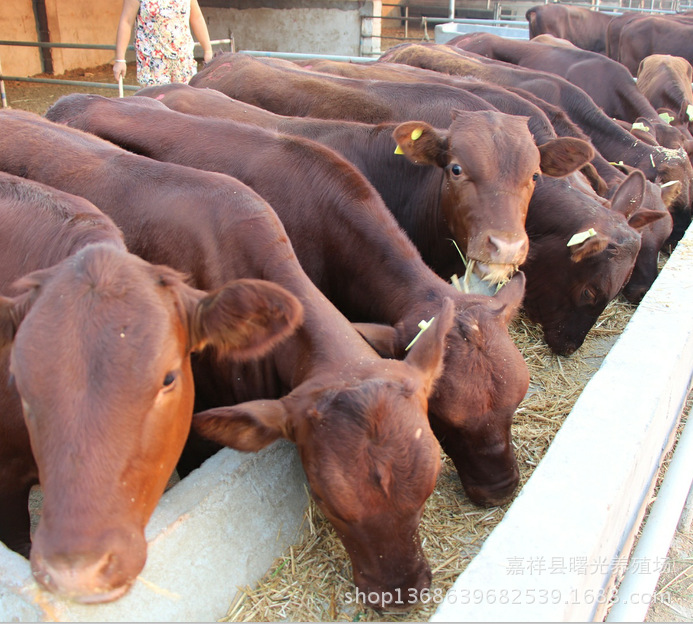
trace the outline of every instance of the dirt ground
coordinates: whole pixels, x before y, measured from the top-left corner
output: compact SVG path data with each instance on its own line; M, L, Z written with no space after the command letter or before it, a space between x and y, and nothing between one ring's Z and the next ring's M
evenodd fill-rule
M675 535L668 558L660 579L654 601L648 613L646 621L661 622L693 622L693 530L683 533L679 532ZM5 81L5 87L7 102L10 107L28 111L43 115L50 106L62 96L74 92L92 93L116 98L118 94L117 86L113 78L111 64L97 67L75 70L61 76L43 76L47 78L59 78L67 80L90 82L110 83L114 88L82 87ZM391 31L392 38L383 40L383 49L404 41L404 31ZM408 33L411 39L418 40L425 38L425 34L420 28L411 27ZM136 85L134 65L129 65L125 85Z

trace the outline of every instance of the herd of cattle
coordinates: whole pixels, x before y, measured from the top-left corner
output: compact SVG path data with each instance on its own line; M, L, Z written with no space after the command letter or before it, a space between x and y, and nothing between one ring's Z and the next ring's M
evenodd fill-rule
M0 541L30 558L35 578L47 589L79 602L104 602L123 595L146 561L145 526L174 468L183 477L221 446L254 452L283 436L298 447L313 497L334 527L351 559L355 584L374 608L395 607L393 596L415 596L432 581L417 531L423 508L437 481L441 447L452 459L468 497L481 506L509 502L520 479L511 437L512 418L529 385L528 369L507 328L520 307L541 327L549 349L564 356L577 350L607 304L620 293L636 305L655 280L660 249L672 249L690 223L693 196L691 67L685 59L662 55L639 59L638 82L632 80L633 47L625 34L652 19L678 25L688 17L649 18L628 16L616 45L599 13L562 19L556 4L530 10L530 28L555 34L522 43L476 32L444 44L401 44L372 63L259 59L242 53L219 54L187 84L148 87L123 100L78 94L63 97L42 116L10 109L0 112L1 335L0 432ZM32 539L27 504L30 488L40 481L44 495L41 521ZM586 43L600 25L606 44Z

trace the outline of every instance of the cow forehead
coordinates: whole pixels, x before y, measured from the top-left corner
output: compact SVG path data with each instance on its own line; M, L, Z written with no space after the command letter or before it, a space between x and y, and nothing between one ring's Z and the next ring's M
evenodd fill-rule
M449 148L453 156L468 162L482 162L491 158L493 163L499 163L499 158L509 154L508 160L512 160L513 167L517 167L520 163L530 168L539 168L539 152L530 133L526 117L510 115L494 111L476 111L460 114L455 118L448 130ZM518 163L518 155L523 156Z
M101 366L130 375L142 375L150 369L155 369L158 360L181 356L185 337L180 325L182 320L172 298L146 263L125 252L101 249L70 258L60 265L60 270L39 286L39 296L19 328L12 352L12 368L20 383L22 377L40 378L50 371L50 378L59 379L62 374L89 376L91 367Z

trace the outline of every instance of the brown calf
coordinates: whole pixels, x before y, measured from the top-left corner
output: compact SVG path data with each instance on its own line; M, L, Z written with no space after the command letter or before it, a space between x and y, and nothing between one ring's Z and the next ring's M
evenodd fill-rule
M504 288L493 298L461 294L437 277L423 261L374 190L352 166L326 147L295 137L286 136L226 120L204 119L173 112L145 98L112 99L95 96L72 95L61 99L46 114L92 132L148 156L232 174L242 178L273 205L286 228L301 263L311 278L352 320L387 323L397 330L367 327L361 329L386 354L403 357L420 321L429 319L446 296L455 299L456 322L446 338L445 368L429 404L429 417L456 466L470 499L480 504L497 504L510 498L517 484L518 472L511 441L511 418L527 387L527 368L507 333L507 324L522 299L523 275ZM222 146L234 144L233 155ZM155 130L175 127L177 132Z
M300 305L294 296L273 284L254 280L237 281L209 295L185 285L180 274L167 267L152 265L126 252L119 229L89 202L35 182L0 173L1 293L15 292L14 297L0 297L0 335L4 349L0 363L0 497L4 503L0 523L0 540L28 557L29 553L28 491L39 480L43 490L43 512L31 549L31 567L42 586L81 603L113 600L126 591L144 565L146 554L144 528L177 462L190 428L194 395L189 353L210 344L237 357L257 357L292 330L300 319Z
M473 76L509 87L520 88L531 92L537 97L559 106L589 137L602 156L611 162L621 162L642 170L648 180L662 184L672 181L680 182L679 193L669 207L675 225L669 241L672 245L681 238L691 219L691 184L693 180L693 169L687 155L683 149L673 150L661 147L654 147L639 141L599 110L586 94L558 76L517 67L456 48L452 45L424 44L404 44L387 51L381 58L389 62L400 62L456 75Z
M529 38L533 39L539 35L546 33L569 41L579 48L605 54L606 50L606 29L614 16L609 14L591 10L586 8L551 3L532 7L526 11L526 18L529 23Z
M546 45L539 42L512 41L489 33L476 33L460 41L458 45L466 50L488 58L510 63L517 66L557 75L585 91L596 104L610 117L633 123L645 120L654 131L658 144L664 147L678 149L684 145L684 137L678 130L662 120L655 109L637 88L630 74L623 65L601 54L574 47L570 48Z
M237 276L269 279L283 285L303 303L304 324L269 356L243 365L206 350L194 362L196 393L197 428L211 438L246 451L256 451L281 436L296 442L315 500L335 526L351 558L356 584L364 593L415 595L430 583L431 573L416 532L424 504L434 487L440 464L438 445L427 420L428 398L442 369L446 335L454 318L450 302L438 299L433 326L412 347L404 361L380 359L350 324L320 293L301 268L282 225L267 203L235 178L136 156L96 137L26 113L10 111L0 113L0 167L90 198L119 225L131 252L187 272L195 284L212 288Z
M356 121L363 120L360 109L346 100L328 110L322 103L336 101L347 86L363 98L369 95L388 101L391 111L379 121L423 120L436 127L450 129L447 133L426 133L415 146L422 146L416 150L406 147L412 142L402 134L398 140L405 155L417 164L427 165L422 172L411 167L401 175L391 173L392 154L370 156L366 168L362 156L357 163L386 201L429 262L428 252L433 246L449 258L456 252L448 245L440 246L440 238L454 237L463 251L472 259L479 262L478 269L484 279L495 282L505 279L526 256L527 240L524 225L527 205L536 176L542 171L550 175L565 175L583 164L592 154L591 147L576 141L553 140L537 148L528 129L527 118L502 116L494 107L470 92L449 85L378 81L336 77L274 64L243 59L243 55L226 55L204 70L210 72L194 81L197 86L211 86L234 98L262 106L280 115L294 115L301 109L304 115ZM493 111L476 111L468 106L471 97ZM435 233L429 226L423 229L415 222L434 218ZM282 97L276 97L272 92L277 84L282 84ZM441 270L441 262L433 261L434 269ZM443 216L447 219L447 226L439 226ZM417 240L425 230L425 241ZM337 139L330 146L339 148ZM263 85L264 93L257 87Z

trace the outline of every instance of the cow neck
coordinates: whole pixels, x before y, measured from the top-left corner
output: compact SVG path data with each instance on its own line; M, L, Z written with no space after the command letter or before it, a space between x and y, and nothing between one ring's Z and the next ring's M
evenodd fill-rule
M434 267L450 262L447 246L439 242L453 237L441 210L444 171L438 166L413 164L404 156L393 153L396 144L392 135L398 123L374 125L346 125L341 133L332 127L326 127L325 135L315 138L334 149L355 165L373 186L384 203L383 207L373 207L379 200L371 199L370 211L376 213L383 208L394 216L395 222L388 224L388 235L384 237L369 229L361 228L361 237L367 237L376 249L394 236L401 241L401 237L393 234L394 229L402 229L424 258Z

